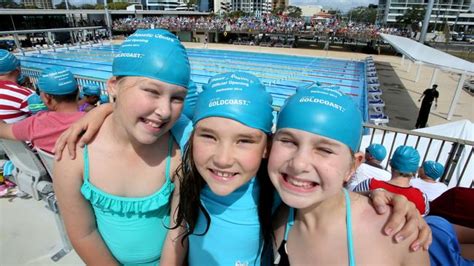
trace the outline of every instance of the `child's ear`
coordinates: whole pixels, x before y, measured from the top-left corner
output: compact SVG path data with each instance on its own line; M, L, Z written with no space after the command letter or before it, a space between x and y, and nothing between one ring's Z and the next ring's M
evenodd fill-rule
M360 152L358 152L354 154L353 161L349 176L343 181L348 182L349 180L354 174L357 168L360 166L364 159L364 153Z
M117 77L113 76L107 82L107 90L108 94L112 100L112 102L115 102L116 97L118 88L118 82Z

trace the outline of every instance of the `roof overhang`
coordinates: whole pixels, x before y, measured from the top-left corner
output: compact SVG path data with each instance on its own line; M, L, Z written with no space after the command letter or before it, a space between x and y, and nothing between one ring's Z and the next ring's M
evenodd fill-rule
M413 61L423 64L461 74L465 74L474 76L474 63L465 60L433 48L408 38L386 34L379 34L386 41L395 49Z

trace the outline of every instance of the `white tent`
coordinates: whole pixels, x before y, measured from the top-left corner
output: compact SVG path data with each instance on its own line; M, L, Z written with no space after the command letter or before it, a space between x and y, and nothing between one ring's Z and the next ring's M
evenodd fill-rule
M430 146L430 139L424 138L419 139L415 136L410 136L406 141L406 145L415 146L420 153L421 158L425 160L434 160L444 164L448 158L452 147L450 144L444 144L438 140L433 140ZM462 120L426 128L415 130L414 131L447 137L461 139L469 141L474 141L474 124L468 120ZM387 157L382 163L383 167L388 164L388 160L396 147L404 144L406 138L406 134L397 133L396 138L394 133L387 133L382 144L386 147L388 153ZM474 147L466 145L451 178L448 186L453 187L457 185L459 177L461 176L464 166L467 162L469 155ZM470 187L474 179L474 157L471 157L471 161L467 166L461 181L459 182L459 186L466 187ZM362 138L361 151L364 151L366 147L370 144L371 135L367 135ZM382 134L375 134L372 141L374 143L381 143L383 136ZM395 142L393 146L392 151L392 142ZM387 169L391 169L389 165ZM418 145L416 144L418 140Z
M399 36L384 34L379 34L383 39L389 43L392 47L403 55L403 58L407 57L418 65L417 75L416 76L416 82L419 78L421 65L426 65L431 66L435 69L431 81L431 86L435 81L438 69L446 70L452 72L457 73L461 75L453 98L451 104L447 117L448 120L451 120L461 92L466 76L474 76L474 63L462 59L436 49L435 49L411 39Z

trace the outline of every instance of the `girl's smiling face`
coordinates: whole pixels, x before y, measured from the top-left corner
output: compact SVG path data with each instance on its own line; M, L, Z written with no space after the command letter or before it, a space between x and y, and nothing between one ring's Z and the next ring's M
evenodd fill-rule
M271 180L284 202L291 207L301 209L311 207L319 203L324 200L333 196L340 192L343 185L351 176L355 169L355 165L359 163L362 159L362 154L356 154L354 159L349 148L342 143L337 141L301 130L288 128L284 128L277 131L273 139L271 151L269 159L268 170Z
M197 124L192 139L194 163L199 173L203 178L215 194L222 196L228 195L252 179L256 174L260 166L261 159L265 157L267 152L267 135L257 129L246 126L234 120L220 117L211 117L200 120Z
M149 144L153 143L160 137L169 131L181 114L184 100L187 90L183 87L166 83L153 79L141 77L126 77L120 79L112 78L109 82L110 94L116 98L114 114L115 119L123 126L128 135L140 143L145 144Z

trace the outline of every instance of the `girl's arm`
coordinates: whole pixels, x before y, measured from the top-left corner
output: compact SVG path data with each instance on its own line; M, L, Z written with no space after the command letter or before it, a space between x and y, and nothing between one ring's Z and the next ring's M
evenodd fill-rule
M175 189L171 200L170 221L170 230L169 230L163 246L162 254L160 262L161 265L186 265L186 261L188 248L188 241L187 237L182 243L182 237L185 232L186 228L184 226L180 226L176 227L176 219L177 209L179 202L179 189L180 185L179 178L175 177L174 179Z
M382 214L389 210L388 206L392 206L392 212L384 228L384 233L389 236L393 235L395 242L400 242L414 235L418 237L411 243L410 247L412 251L416 251L422 248L427 251L432 239L431 230L419 213L417 209L413 203L409 201L403 196L392 193L382 189L378 189L371 191L370 196L373 206L377 213Z
M69 156L73 160L76 155L76 144L81 147L90 142L95 135L99 130L107 116L113 112L113 108L112 104L102 104L88 112L85 116L70 126L69 129L62 133L60 137L57 140L54 148L55 158L58 162L62 157L62 152L67 144Z
M94 213L89 203L85 200L80 191L83 182L82 177L82 159L71 160L66 156L60 161L55 163L53 172L54 178L53 183L61 215L63 218L68 236L76 252L87 265L118 265L118 263L112 255L103 241L97 229Z

